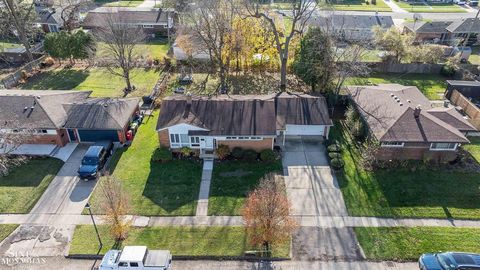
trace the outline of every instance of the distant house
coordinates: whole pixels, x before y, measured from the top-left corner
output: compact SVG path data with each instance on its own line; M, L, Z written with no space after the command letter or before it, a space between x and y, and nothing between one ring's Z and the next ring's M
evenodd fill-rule
M238 96L234 95L226 96L208 97L177 95L165 98L162 102L157 128L160 144L173 150L185 147L196 149L202 153L213 151L220 145L227 145L231 148L238 147L257 150L272 149L277 138L281 144L285 137L305 135L328 138L329 129L332 125L332 121L329 116L326 102L324 97L290 93L267 95L246 95Z
M132 119L138 111L139 98L88 98L92 91L28 90L0 90L0 128L7 132L20 133L24 132L29 137L29 143L40 144L55 144L62 147L69 142L92 142L104 140L123 143L127 140L125 134Z
M443 161L449 161L456 158L458 147L462 144L470 142L465 136L470 132L475 132L476 128L470 123L452 106L447 102L438 107L431 103L415 86L406 86L395 84L385 84L374 86L354 86L348 87L351 99L367 126L371 136L381 144L376 157L382 160L399 159L409 159L418 160L427 159Z
M421 22L406 23L404 26L404 33L411 33L415 34L417 42L452 44L456 40L461 39L465 39L470 31L472 32L471 38L477 40L476 35L480 34L480 21L473 18L469 18L465 19L452 21L443 21Z
M172 9L149 8L133 7L100 7L88 12L82 24L84 28L95 31L105 26L110 17L115 21L127 24L133 27L141 28L144 33L150 36L154 35L167 36L174 28L174 24L177 19L177 13Z
M469 116L469 121L480 131L480 81L467 81L451 80L447 80L447 88L445 92L445 97L449 99L453 104L461 108L465 114ZM472 135L480 135L480 132L472 132Z
M47 7L37 7L36 10L37 14L37 18L36 23L37 23L41 26L42 30L46 33L55 32L59 32L63 27L63 21L61 17L62 9L58 7L57 8Z
M316 16L310 20L310 26L315 26L319 27L323 30L333 34L339 39L357 41L370 41L375 37L372 29L376 26L386 29L388 29L395 25L391 16L373 15L353 15L349 14L347 15L332 15L324 17L322 16Z

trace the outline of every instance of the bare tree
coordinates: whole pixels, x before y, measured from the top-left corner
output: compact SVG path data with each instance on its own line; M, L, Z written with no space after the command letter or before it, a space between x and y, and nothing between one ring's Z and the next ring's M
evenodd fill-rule
M198 2L194 10L184 13L185 31L196 37L194 39L201 41L201 45L208 50L212 62L218 70L218 74L220 79L220 87L221 91L226 91L228 76L230 69L230 62L234 49L230 45L231 41L235 40L235 32L233 28L233 23L236 13L235 1L223 0L205 0Z
M27 156L14 154L15 152L22 144L27 143L33 134L34 130L26 128L22 129L11 129L9 125L4 124L3 127L0 127L0 176L8 175L11 169L24 163L28 160Z
M265 176L260 182L259 186L253 191L249 195L243 210L243 217L247 231L250 243L254 246L262 246L268 254L270 251L271 246L289 241L292 234L297 227L297 224L290 215L290 203L287 198L284 184L281 176L270 173Z
M280 90L285 92L287 85L287 67L290 50L290 46L293 39L296 35L301 35L305 29L306 25L316 8L317 4L315 1L307 0L293 0L290 4L290 8L282 13L278 11L274 11L269 8L262 5L260 1L256 0L243 0L245 4L245 8L241 11L247 13L245 15L265 20L269 26L275 37L275 45L278 53L280 64ZM277 22L282 17L288 23L281 24Z
M34 5L34 1L22 0L1 0L2 6L0 6L0 28L4 28L4 31L9 31L12 26L15 33L18 37L20 41L25 48L28 60L33 61L34 59L30 49L29 37L34 31L33 27L36 16Z
M131 226L131 220L126 217L130 208L129 199L128 195L123 188L119 180L110 175L106 175L100 182L99 184L102 195L99 206L106 213L103 217L104 221L109 226L111 235L118 242L125 240L127 238L129 230Z
M70 32L80 26L80 19L79 14L82 8L87 6L92 2L89 0L58 0L54 5L55 8L59 9L60 13L60 17L63 23L63 29Z
M112 61L111 60L111 65L106 66L109 72L124 79L126 84L125 93L128 93L135 89L133 85L132 87L130 72L135 66L135 60L138 44L145 40L145 36L142 30L139 26L133 26L120 17L118 13L111 13L110 16L106 16L103 25L95 35L97 39L105 44L105 48Z

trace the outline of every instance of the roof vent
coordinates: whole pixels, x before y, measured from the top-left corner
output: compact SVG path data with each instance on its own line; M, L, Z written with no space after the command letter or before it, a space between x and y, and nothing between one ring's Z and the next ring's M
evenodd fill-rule
M411 100L407 100L408 103L411 103Z
M403 103L399 103L399 106L403 106Z
M389 95L392 97L394 97L394 94L392 93Z
M396 103L400 103L400 99L395 100L398 102Z
M33 110L34 108L34 106L31 106L30 109Z
M421 105L417 105L415 109L414 110L414 116L415 118L419 118L421 111Z
M28 110L28 108L30 107L26 106L24 107L24 111Z

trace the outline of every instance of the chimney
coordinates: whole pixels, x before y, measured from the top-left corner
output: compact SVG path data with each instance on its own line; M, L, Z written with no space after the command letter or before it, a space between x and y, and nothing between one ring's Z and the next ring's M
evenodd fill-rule
M419 118L421 111L421 107L422 106L418 105L417 106L414 110L414 116L415 118Z
M450 101L448 100L444 100L444 107L447 108L449 107L450 103Z

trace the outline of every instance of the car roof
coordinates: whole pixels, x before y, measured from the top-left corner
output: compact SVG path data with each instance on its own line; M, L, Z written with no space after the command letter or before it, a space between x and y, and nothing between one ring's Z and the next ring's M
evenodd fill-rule
M104 147L103 146L99 146L93 145L95 146L90 146L85 154L86 157L96 157Z
M444 254L448 254L455 262L460 267L465 266L463 267L470 266L477 266L480 270L480 254L467 253L461 252L447 252Z

